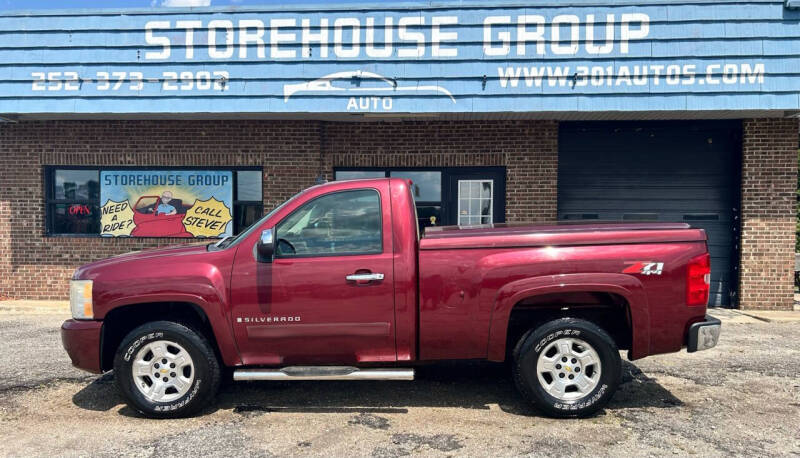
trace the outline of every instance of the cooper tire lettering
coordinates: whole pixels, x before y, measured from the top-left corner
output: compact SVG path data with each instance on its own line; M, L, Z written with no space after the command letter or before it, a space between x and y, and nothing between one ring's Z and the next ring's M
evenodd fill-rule
M133 342L126 352L124 358L125 362L129 362L134 353L145 341L150 340L157 338L163 337L163 333L151 333L147 335L140 338Z
M548 343L560 336L579 336L581 332L580 330L572 329L567 329L563 330L559 330L547 336L539 341L534 350L537 354L541 349L543 347Z

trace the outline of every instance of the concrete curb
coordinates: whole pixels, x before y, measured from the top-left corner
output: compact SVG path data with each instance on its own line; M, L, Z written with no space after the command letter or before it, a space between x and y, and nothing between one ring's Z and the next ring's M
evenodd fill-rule
M752 311L748 310L746 311L736 311L741 314L759 320L770 323L789 323L800 322L800 311Z
M763 321L743 314L737 310L731 309L709 308L707 313L712 316L721 320L725 324L754 324L763 323Z
M800 311L761 311L733 309L713 308L708 308L708 314L717 318L725 322L740 324L767 323L791 323L800 322Z
M0 313L36 313L59 314L70 315L69 305L69 301L51 301L29 300L6 300L0 302Z

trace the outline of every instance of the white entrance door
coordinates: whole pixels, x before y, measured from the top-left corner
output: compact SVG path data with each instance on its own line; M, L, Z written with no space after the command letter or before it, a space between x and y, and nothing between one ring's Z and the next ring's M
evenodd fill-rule
M493 224L493 212L494 180L488 179L477 179L475 180L458 180L458 219L457 224L460 226L466 226L488 224Z

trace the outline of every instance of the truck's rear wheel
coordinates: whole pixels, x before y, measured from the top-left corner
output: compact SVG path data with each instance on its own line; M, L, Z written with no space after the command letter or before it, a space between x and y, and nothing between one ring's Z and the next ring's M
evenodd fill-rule
M220 381L220 367L216 356L207 339L201 334L181 324L167 321L159 321L142 325L130 332L123 340L117 351L114 362L114 371L117 385L128 400L130 406L148 417L161 418L184 417L195 413L205 406L215 395Z
M521 338L514 351L514 379L523 396L548 415L556 417L583 417L591 415L606 405L617 389L621 375L621 361L618 349L612 338L598 326L585 320L566 318L549 322L527 333Z

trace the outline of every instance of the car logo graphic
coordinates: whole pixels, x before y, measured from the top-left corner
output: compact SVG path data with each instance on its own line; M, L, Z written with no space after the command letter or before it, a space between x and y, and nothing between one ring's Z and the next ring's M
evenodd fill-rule
M372 72L358 70L354 71L337 72L329 74L310 82L284 85L284 99L286 103L293 95L304 92L390 92L433 92L446 95L455 103L457 103L451 92L440 86L434 85L401 86L394 80ZM361 87L360 83L369 81L386 84L378 86ZM338 82L345 82L353 87L346 87L334 84Z

